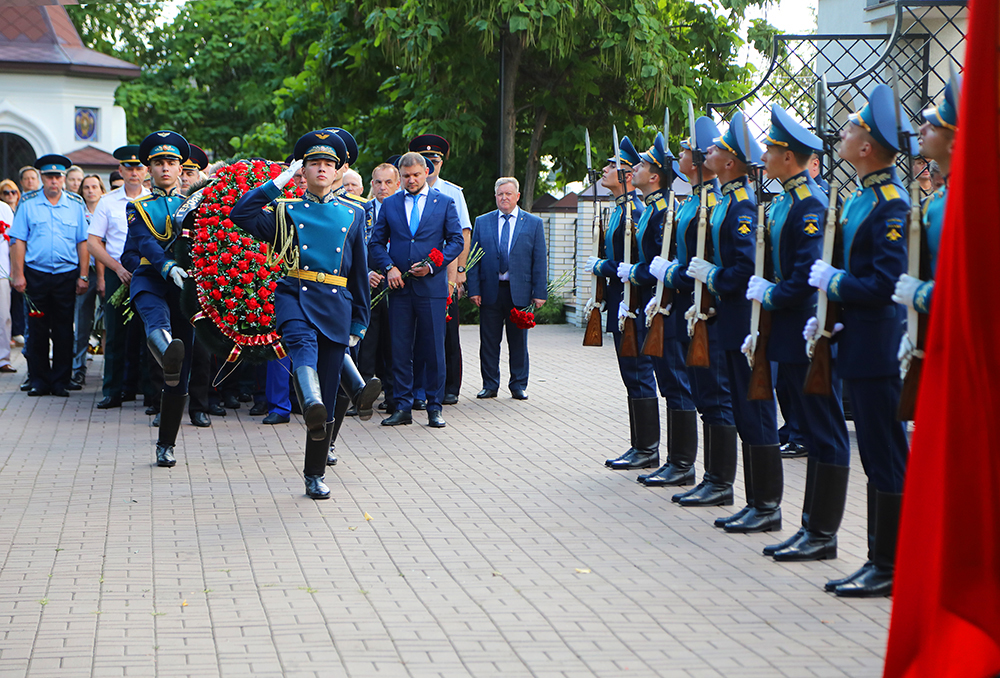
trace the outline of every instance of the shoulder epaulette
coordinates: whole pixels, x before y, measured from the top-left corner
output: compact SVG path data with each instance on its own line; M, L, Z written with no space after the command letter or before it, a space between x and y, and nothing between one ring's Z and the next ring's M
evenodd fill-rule
M79 195L73 192L63 191L64 194L70 199L80 204L85 205L86 203L84 199Z
M151 194L146 194L148 195L141 196L138 198L131 200L132 203L138 203L146 201L155 198L153 197L156 197Z
M441 180L441 181L450 185L456 188L461 191L465 190L460 186L454 183L447 180Z
M349 193L346 193L341 196L337 197L346 201L363 207L366 203L364 199Z
M42 189L37 189L24 193L21 197L21 201L31 200L35 198L42 193Z

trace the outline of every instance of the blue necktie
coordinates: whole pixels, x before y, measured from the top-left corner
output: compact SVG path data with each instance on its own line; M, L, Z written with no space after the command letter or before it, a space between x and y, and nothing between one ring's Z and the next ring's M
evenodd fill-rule
M500 264L499 273L504 274L508 272L509 268L509 248L508 244L510 237L510 214L502 215L504 222L501 232L500 239Z
M419 194L408 194L408 197L412 199L413 203L410 216L409 225L411 235L415 235L419 227L420 215L418 204Z

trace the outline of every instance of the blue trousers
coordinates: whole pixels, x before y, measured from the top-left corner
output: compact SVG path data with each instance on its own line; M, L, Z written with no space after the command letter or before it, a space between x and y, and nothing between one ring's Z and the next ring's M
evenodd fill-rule
M295 368L310 367L317 371L321 387L322 397L327 410L327 422L333 422L337 397L340 387L340 375L347 346L330 340L309 323L300 319L290 319L281 325L280 331L288 356Z
M179 307L180 291L171 284L165 299L150 291L143 291L132 297L131 304L142 318L147 336L157 329L167 330L174 339L180 339L184 345L185 353L178 385L172 387L164 384L163 391L167 393L187 394L189 378L193 356L194 328Z
M726 363L725 353L722 349L715 324L708 324L709 348L709 368L685 367L691 389L692 398L703 422L710 425L734 425L733 405ZM685 358L690 344L690 338L687 333L687 323L683 316L687 308L675 309L670 316L676 324L676 335L682 354Z
M732 393L733 414L738 433L744 444L756 446L763 445L778 445L776 417L776 405L774 400L748 400L747 396L752 372L744 354L738 350L725 351Z
M266 385L265 390L268 409L270 413L274 413L284 416L289 416L291 412L290 393L290 374L292 363L287 354L284 358L268 361L266 365Z
M908 444L905 433L904 423L895 419L901 392L901 381L897 376L864 379L844 379L850 401L862 463L869 480L877 490L887 493L902 493L908 456Z
M809 395L803 394L802 389L808 369L808 363L781 363L779 369L778 380L786 385L787 404L792 414L801 425L800 429L804 445L808 448L810 457L822 463L843 466L850 466L850 444L842 405L840 381L834 368L833 377L833 392L831 396ZM782 413L786 412L783 404Z
M661 396L666 399L668 409L679 410L692 410L696 408L692 393L692 388L685 364L685 354L680 342L676 336L669 336L665 333L663 349L663 354L661 358L652 358L654 371ZM673 321L669 317L664 319L664 325L669 324Z
M393 375L397 408L406 411L412 410L414 395L414 365L422 362L424 366L423 383L426 395L427 411L441 410L446 376L445 353L445 332L446 300L442 298L419 297L404 288L393 292L389 299L392 334L392 353Z
M642 354L641 349L645 334L645 324L641 318L636 318L638 344L641 350L636 358L621 356L621 344L622 336L618 328L616 319L612 330L620 373L629 398L657 398L656 383L652 359ZM608 313L617 313L617 307Z
M799 382L797 390L795 384L783 374L779 363L772 361L771 365L774 387L779 409L784 422L778 431L780 444L791 443L808 446L804 435L799 424L799 419L795 408L792 402L793 398L800 397L802 384ZM786 363L786 373L789 367Z
M510 318L510 313L514 306L511 296L509 283L501 282L495 304L483 304L480 308L480 358L483 389L496 391L499 387L500 371L499 365L501 340L505 330L507 338L510 376L509 389L526 389L528 380L529 362L527 347L528 330L518 328Z

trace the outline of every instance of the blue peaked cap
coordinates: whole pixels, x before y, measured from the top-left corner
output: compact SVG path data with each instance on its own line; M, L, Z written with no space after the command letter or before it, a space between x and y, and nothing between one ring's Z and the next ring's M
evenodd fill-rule
M667 168L667 164L672 162L674 158L667 145L662 132L658 132L652 146L645 152L639 154L640 160L647 162L664 170Z
M877 143L897 153L904 150L900 147L895 112L896 106L891 88L883 84L877 84L869 93L868 100L861 110L849 115L850 122L861 127L870 133ZM900 105L899 110L899 116L903 130L908 134L911 155L916 155L918 151L913 129L905 112Z
M732 153L741 161L748 165L759 165L763 150L750 133L745 135L743 130L747 129L742 111L736 111L725 134L720 137L714 139L715 145ZM744 148L745 144L745 139L749 139L750 149Z
M956 73L954 78L950 79L944 93L944 101L936 107L930 107L922 112L923 118L932 125L957 131L958 121L958 102L956 98L962 87L962 77Z
M58 154L47 154L37 159L33 166L42 174L64 174L72 164L69 158Z
M620 140L619 149L619 153L622 165L627 165L630 170L641 162L640 156L632 143L626 135ZM606 161L611 164L615 164L616 158L613 156Z
M139 157L143 164L149 166L152 160L162 157L178 159L182 164L190 157L190 145L183 136L176 132L167 130L161 130L150 134L142 141L139 147Z
M795 120L778 104L772 104L771 113L771 126L765 137L766 143L770 145L779 146L798 153L809 154L823 150L823 144L821 139Z
M715 138L721 136L718 128L712 119L706 116L700 116L695 122L696 147L703 153L707 153L708 149L713 143ZM691 151L690 138L680 141L680 147Z

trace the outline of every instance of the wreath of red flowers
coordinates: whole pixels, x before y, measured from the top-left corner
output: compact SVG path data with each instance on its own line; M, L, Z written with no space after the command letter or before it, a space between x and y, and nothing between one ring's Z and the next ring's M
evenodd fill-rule
M255 362L285 355L275 326L273 293L283 273L281 260L267 264L269 245L254 239L236 226L228 217L232 207L246 193L280 174L283 168L280 164L259 160L237 162L219 169L214 180L202 192L203 198L195 213L192 228L181 233L189 244L190 268L198 309L191 319L201 336L208 332L209 343L221 356L223 347L231 362L241 358ZM294 198L302 193L289 183L283 197Z

